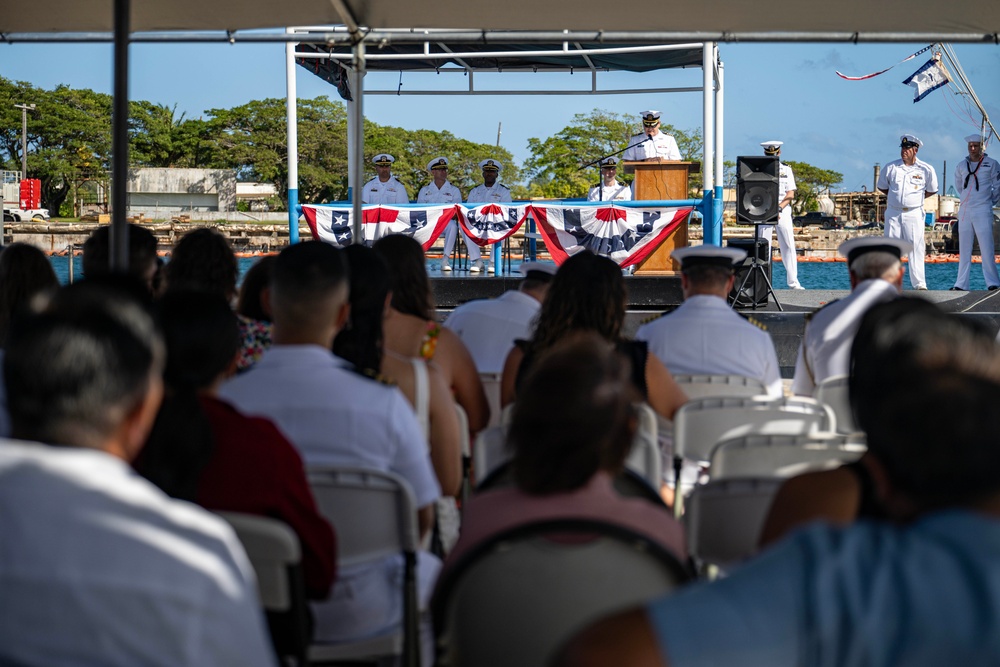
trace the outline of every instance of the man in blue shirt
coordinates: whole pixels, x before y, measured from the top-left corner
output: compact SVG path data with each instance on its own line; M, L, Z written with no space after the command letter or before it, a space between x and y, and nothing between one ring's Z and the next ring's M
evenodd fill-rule
M559 665L701 665L920 666L997 664L1000 660L1000 453L994 442L1000 430L1000 350L985 331L915 299L879 304L867 314L861 330L874 331L864 361L879 368L877 400L871 400L871 387L864 388L866 406L856 410L859 423L868 433L867 467L873 479L875 499L889 522L861 521L843 528L817 524L805 528L724 580L690 587L641 609L613 616L587 629L566 647Z

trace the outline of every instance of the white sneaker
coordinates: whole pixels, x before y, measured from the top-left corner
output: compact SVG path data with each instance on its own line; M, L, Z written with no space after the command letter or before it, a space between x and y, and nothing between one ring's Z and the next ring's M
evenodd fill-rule
M803 286L799 285L793 285L795 286L791 286L790 289L795 290L805 290L805 288Z
M470 273L481 273L484 269L484 264L482 258L474 261L469 269Z
M441 271L449 272L453 270L447 258L443 258L441 264Z

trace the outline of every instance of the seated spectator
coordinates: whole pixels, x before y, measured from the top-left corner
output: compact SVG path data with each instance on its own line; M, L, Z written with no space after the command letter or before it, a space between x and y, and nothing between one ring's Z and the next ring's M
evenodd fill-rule
M912 314L878 323L880 305L870 309L861 326L875 324L872 373L879 376L880 401L855 412L868 437L868 464L885 521L861 521L845 527L817 524L804 528L721 581L690 587L641 609L613 616L584 631L566 648L561 665L704 665L709 664L790 665L904 665L908 667L993 664L1000 653L1000 618L995 601L1000 599L1000 452L995 443L1000 427L1000 352L991 335L963 320L908 299L902 309L912 308Z
M534 335L530 341L521 341L510 352L504 366L501 390L501 402L506 405L514 401L518 387L538 357L571 333L587 331L596 333L630 360L632 379L641 399L646 401L657 413L670 420L687 398L666 368L655 355L649 354L646 342L626 340L621 335L626 309L626 290L620 267L611 260L585 251L568 258L558 270L541 309Z
M235 298L238 275L238 263L227 238L213 228L203 227L187 232L175 245L164 270L166 291L201 291L222 295L229 303Z
M154 235L146 228L133 224L128 224L128 262L127 273L136 277L145 285L151 295L157 295L161 288L161 270L162 264L157 255L157 241ZM85 278L93 278L111 273L110 248L111 225L103 225L93 232L83 245L82 260L82 267Z
M418 507L421 535L428 533L433 524L433 503L441 493L428 453L427 443L406 400L397 389L357 373L351 364L330 352L337 333L346 324L350 310L348 268L342 251L322 242L312 241L288 246L278 256L273 269L270 293L274 343L252 369L227 381L220 390L220 396L247 414L269 417L297 448L307 466L363 467L394 472L410 483ZM387 558L384 564L340 567L330 601L313 605L316 622L316 639L322 641L357 639L385 632L402 622L402 556ZM418 560L418 584L425 602L441 563L422 551Z
M297 450L269 420L245 416L217 397L218 386L231 375L240 340L236 316L222 297L204 292L171 291L160 300L159 308L167 349L167 362L164 374L166 395L149 438L134 465L138 471L172 497L192 501L210 510L249 513L278 519L289 525L299 537L306 592L311 599L326 599L334 578L336 549L333 531L316 506Z
M383 320L390 296L388 270L384 261L375 251L360 245L351 245L344 249L351 277L350 298L351 311L347 326L338 333L333 346L334 354L354 364L357 370L373 377L383 376L396 384L414 409L417 419L430 446L430 455L443 495L457 496L461 483L461 455L456 411L450 389L436 364L417 358L404 357L383 349Z
M419 243L410 237L398 234L391 234L378 240L373 247L384 259L390 270L392 299L384 327L386 349L406 357L432 360L439 366L454 394L455 400L465 411L468 418L470 433L475 434L489 423L490 411L486 396L473 358L459 337L452 331L442 327L434 318L433 296L426 270L424 253Z
M515 405L507 438L513 454L513 471L516 487L485 491L472 497L466 506L460 540L446 562L446 569L495 534L535 520L571 518L596 519L618 523L650 537L675 553L680 561L687 559L683 529L664 506L644 500L619 496L612 486L612 478L623 470L638 421L632 405L639 398L630 380L630 364L594 332L579 333L545 352L525 379L520 400Z
M249 563L234 533L224 521L191 504L173 500L133 473L129 465L144 443L162 397L163 344L148 313L121 293L83 283L63 289L41 310L16 322L10 334L3 369L15 439L0 442L0 533L3 542L0 573L0 663L8 665L275 665Z
M269 284L276 255L265 255L255 262L245 274L239 292L237 307L240 325L242 343L237 364L237 372L243 372L254 364L271 344L271 316L269 310Z

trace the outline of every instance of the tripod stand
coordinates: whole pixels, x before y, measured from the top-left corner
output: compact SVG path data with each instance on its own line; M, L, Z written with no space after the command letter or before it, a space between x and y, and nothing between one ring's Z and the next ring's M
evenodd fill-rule
M776 221L754 222L754 244L750 266L735 292L732 305L735 306L740 297L745 297L749 298L752 310L756 310L758 306L757 277L761 279L766 287L763 301L766 303L767 295L772 296L779 311L783 311L783 308L775 293L771 282L758 255L757 248L760 242L760 226L765 225L774 225ZM748 286L753 288L753 294L749 295L746 290Z

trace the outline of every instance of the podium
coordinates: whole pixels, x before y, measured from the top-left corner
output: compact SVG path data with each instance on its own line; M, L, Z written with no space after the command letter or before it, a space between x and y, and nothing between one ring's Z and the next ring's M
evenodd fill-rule
M700 162L672 161L653 162L639 161L623 162L625 173L635 173L634 188L634 200L680 200L689 198L688 182L690 172L700 169ZM688 246L688 221L686 218L643 262L636 267L635 275L672 275L680 272L680 263L670 258L673 249Z

